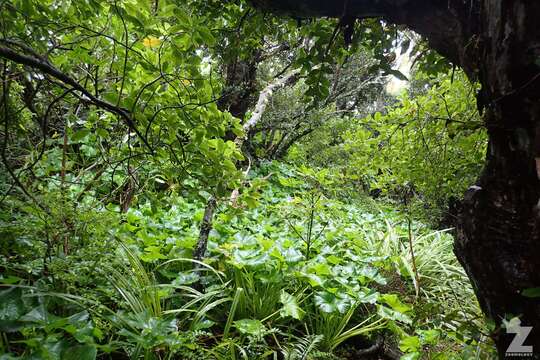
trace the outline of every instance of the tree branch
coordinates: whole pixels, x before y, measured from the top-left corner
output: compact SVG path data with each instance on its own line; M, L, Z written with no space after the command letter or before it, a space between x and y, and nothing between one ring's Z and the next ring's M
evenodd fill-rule
M241 147L246 138L249 133L260 121L266 109L269 100L273 93L273 92L286 85L295 82L298 77L299 72L298 68L292 71L279 78L275 81L266 86L260 94L257 103L253 112L249 120L245 122L243 126L244 136L235 138L235 142L237 146Z
M128 110L102 100L95 96L73 78L59 70L43 58L21 54L9 48L0 45L0 56L13 62L31 67L51 76L70 86L81 93L84 100L87 100L98 107L119 116L123 119L130 129L134 131L141 140L149 149L152 154L153 150L145 137L139 132L134 123Z

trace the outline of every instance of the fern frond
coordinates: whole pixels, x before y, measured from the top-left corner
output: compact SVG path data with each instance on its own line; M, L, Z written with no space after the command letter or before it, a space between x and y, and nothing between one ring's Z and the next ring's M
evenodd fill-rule
M309 355L316 349L318 345L323 339L323 335L311 335L299 340L290 347L281 351L283 355L285 360L307 360Z

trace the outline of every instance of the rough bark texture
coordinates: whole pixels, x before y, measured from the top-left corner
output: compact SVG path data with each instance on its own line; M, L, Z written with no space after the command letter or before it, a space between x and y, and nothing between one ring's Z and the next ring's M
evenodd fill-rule
M504 317L520 316L522 323L533 326L533 331L529 337L529 344L534 346L535 353L540 353L540 299L523 297L520 293L525 289L540 287L540 208L540 161L540 69L540 28L537 22L540 15L540 1L503 1L485 0L482 5L481 29L479 51L480 60L479 79L483 87L481 97L485 102L485 121L490 137L485 169L476 186L468 190L458 225L458 234L455 244L455 252L474 284L478 298L485 313L498 322ZM502 330L494 336L499 352L502 356L513 337Z
M481 81L482 89L478 97L479 105L484 108L484 120L490 136L485 168L476 185L471 187L465 195L458 221L455 253L469 275L484 312L498 324L502 326L502 319L519 316L523 325L534 326L526 345L532 345L535 353L540 353L540 298L528 298L520 295L524 289L540 287L540 38L540 0L348 0L334 1L312 0L251 0L256 6L299 16L334 16L381 17L390 22L406 25L427 38L432 47L464 69L470 78ZM500 328L492 334L502 359L514 336Z
M201 223L200 230L199 238L197 242L196 247L193 254L193 259L200 261L204 260L205 253L207 249L208 237L211 230L212 229L213 217L217 204L216 199L212 196L207 202L205 209L204 215Z

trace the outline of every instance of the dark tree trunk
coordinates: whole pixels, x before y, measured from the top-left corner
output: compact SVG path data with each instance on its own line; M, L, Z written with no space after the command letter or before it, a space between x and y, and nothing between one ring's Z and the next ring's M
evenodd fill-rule
M498 323L504 318L509 319L517 315L525 325L533 326L533 330L528 339L528 345L533 345L535 353L540 353L540 298L527 298L520 294L524 289L540 287L540 181L540 63L540 27L537 22L540 15L540 1L495 1L484 1L482 8L480 54L482 59L479 78L483 88L478 101L485 101L485 122L490 136L485 168L476 185L468 190L458 222L458 234L455 244L455 253L472 280L479 300L484 312ZM500 355L505 353L514 336L501 329L493 335Z
M256 75L261 53L260 49L255 49L247 60L236 58L224 67L225 79L225 87L222 96L217 103L218 108L222 111L229 111L233 116L242 120L254 100L254 94L257 90Z
M485 168L477 183L467 191L458 221L455 253L470 277L483 311L499 325L493 335L500 357L504 356L515 334L506 334L502 320L518 316L523 325L534 326L525 345L533 345L534 354L540 353L540 298L529 298L521 295L522 290L540 287L540 27L540 0L348 0L334 1L312 0L251 0L256 6L303 16L340 16L347 14L361 17L380 16L393 23L404 24L426 37L433 48L463 68L471 79L480 81L482 89L478 97L479 104L484 110L484 120L490 137Z

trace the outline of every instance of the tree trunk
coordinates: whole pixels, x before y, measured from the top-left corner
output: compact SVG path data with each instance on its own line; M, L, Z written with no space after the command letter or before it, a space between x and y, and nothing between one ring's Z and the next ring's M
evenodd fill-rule
M498 105L488 110L486 116L490 141L485 168L476 185L471 187L466 193L458 221L455 253L472 281L479 301L484 312L500 325L503 318L509 320L515 316L519 317L524 325L533 326L533 331L529 336L528 343L540 351L540 307L539 298L528 298L521 295L522 290L540 287L539 199L540 186L536 170L534 149L535 129L532 122L522 127L504 126L506 121L523 117L524 104L519 100L505 105ZM515 336L502 329L495 332L494 337L499 353L504 353ZM509 118L508 114L517 114Z
M516 334L507 334L502 320L519 317L522 325L533 327L525 345L532 345L535 354L540 354L540 298L530 298L522 295L523 289L540 288L540 28L537 21L540 16L540 0L344 0L331 2L319 0L300 0L292 2L283 0L251 0L258 7L307 16L336 16L353 15L359 17L380 16L390 22L407 25L425 37L433 48L463 68L471 79L480 81L482 89L478 97L480 107L485 109L484 120L490 137L485 167L477 183L467 191L458 220L455 253L470 277L483 310L498 326L493 335L500 357L504 358L509 345Z
M509 320L515 316L519 317L523 325L533 326L532 333L528 336L527 345L533 345L534 353L540 353L540 298L528 298L521 294L522 290L540 287L540 181L540 63L540 28L537 23L540 12L540 1L523 1L485 0L480 10L482 14L479 52L482 57L479 79L482 85L479 101L485 101L485 123L488 129L489 141L485 168L476 185L470 188L466 194L458 221L455 253L472 281L478 298L484 312L500 326L503 319ZM499 354L503 357L515 335L507 333L505 328L500 328L493 335Z
M212 229L213 217L217 204L215 197L211 196L207 201L202 221L201 221L199 237L193 254L193 259L199 261L203 260L206 253L209 234Z
M540 298L529 298L521 295L522 290L540 287L540 181L540 70L538 62L540 58L540 28L536 22L540 12L540 3L536 1L483 1L482 33L483 65L479 72L479 78L483 87L478 101L485 101L485 122L490 136L485 168L476 185L470 188L466 194L457 227L458 235L455 244L455 253L472 280L483 311L500 325L502 319L520 318L523 325L534 326L526 345L533 345L535 353L540 353ZM499 352L503 357L515 334L507 334L505 329L501 328L493 335Z
M251 104L256 88L256 77L258 62L261 52L259 49L254 49L252 58L248 61L237 58L233 61L225 66L225 88L221 97L217 103L219 111L229 111L233 116L243 120ZM214 194L207 201L203 218L200 226L199 235L193 255L194 260L203 261L206 252L209 234L212 229L214 213L217 207L217 200ZM225 140L232 140L237 137L231 132L225 133Z

